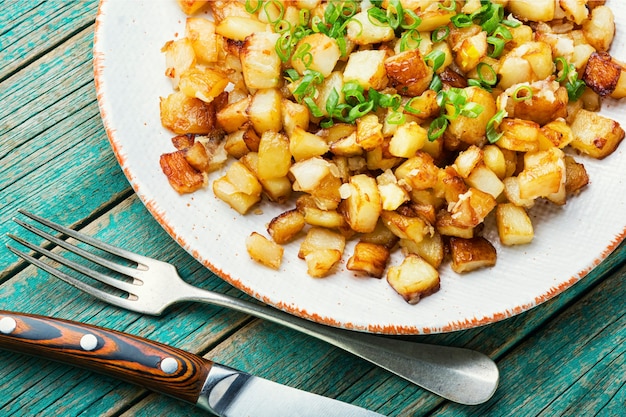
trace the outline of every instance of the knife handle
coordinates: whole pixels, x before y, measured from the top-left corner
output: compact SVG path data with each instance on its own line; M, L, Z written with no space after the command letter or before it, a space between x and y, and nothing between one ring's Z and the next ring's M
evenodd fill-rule
M142 386L150 390L158 392L195 404L213 363L201 357L161 343L115 331L81 323L41 316L0 310L0 348L45 358L84 368Z

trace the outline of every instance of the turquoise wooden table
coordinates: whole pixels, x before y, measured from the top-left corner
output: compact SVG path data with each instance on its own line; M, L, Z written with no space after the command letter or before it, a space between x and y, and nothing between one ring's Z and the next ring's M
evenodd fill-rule
M489 326L447 334L406 338L418 341L469 347L484 352L498 362L502 381L492 400L480 406L466 406L450 403L336 348L285 328L223 309L197 304L182 304L159 318L141 316L100 303L19 260L5 249L6 233L18 231L11 219L21 207L121 246L174 263L191 284L242 297L246 296L213 275L173 242L134 195L110 148L97 108L92 69L92 49L97 0L72 1L0 0L0 249L0 308L72 319L128 332L211 357L220 362L281 383L353 403L390 416L431 416L586 415L617 416L626 413L626 311L625 304L626 248L622 243L609 258L573 287L557 297L525 313ZM0 416L132 416L188 416L205 414L184 404L128 384L82 370L14 353L0 351Z

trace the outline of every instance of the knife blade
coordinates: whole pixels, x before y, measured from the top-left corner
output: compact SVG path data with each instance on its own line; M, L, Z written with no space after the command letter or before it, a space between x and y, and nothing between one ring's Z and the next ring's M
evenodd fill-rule
M316 417L320 416L339 417L373 417L382 415L347 403L276 383L217 363L186 351L158 342L113 330L73 321L23 313L0 310L0 349L42 357L108 375L184 401L223 417L264 417L289 416Z

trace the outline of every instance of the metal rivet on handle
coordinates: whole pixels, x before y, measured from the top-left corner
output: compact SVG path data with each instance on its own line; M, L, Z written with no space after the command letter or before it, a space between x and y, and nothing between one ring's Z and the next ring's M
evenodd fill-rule
M175 359L171 357L167 357L162 360L160 364L160 369L167 374L170 374L176 372L178 368L178 363Z
M80 345L83 350L87 351L91 351L97 348L98 341L95 335L91 334L85 334L80 340Z
M9 317L3 317L0 321L0 332L4 334L9 334L13 332L16 328L17 324L15 320L13 318Z

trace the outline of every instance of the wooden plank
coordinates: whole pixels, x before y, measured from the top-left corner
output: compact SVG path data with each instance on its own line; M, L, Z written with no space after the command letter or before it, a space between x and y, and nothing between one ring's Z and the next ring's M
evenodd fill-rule
M1 28L3 33L0 39L0 80L5 78L35 57L42 55L58 44L63 42L79 29L87 27L95 21L98 0L64 1L53 1L43 2L27 0L20 0L20 7L14 7L18 2L6 4L0 8L5 11L0 15Z
M623 387L626 382L626 374L624 370L624 358L626 351L626 319L623 301L626 296L624 281L626 274L626 265L620 271L601 283L570 308L563 312L533 334L499 361L501 372L501 384L493 399L485 404L471 409L449 404L437 412L434 416L454 416L460 414L481 416L522 415L569 415L573 410L580 415L593 415L600 410L613 409L623 405Z
M28 267L0 287L0 308L50 315L77 320L124 331L167 343L191 351L202 352L234 331L247 319L245 315L215 307L199 304L184 304L172 309L163 317L150 317L128 312L103 304L44 273L38 272L32 267ZM122 408L129 402L140 400L146 394L143 389L88 372L41 360L35 359L22 363L27 358L18 356L12 360L0 369L0 388L3 400L16 399L0 405L0 415L20 413L66 416L69 409L76 414L83 411L89 415L98 415ZM172 262L180 267L189 283L237 296L248 297L213 275L171 240L157 223L150 216L138 199L133 196L85 227L85 231L109 242ZM47 387L52 390L45 398L39 395ZM119 230L136 230L135 233L120 234ZM96 380L99 388L93 389Z

